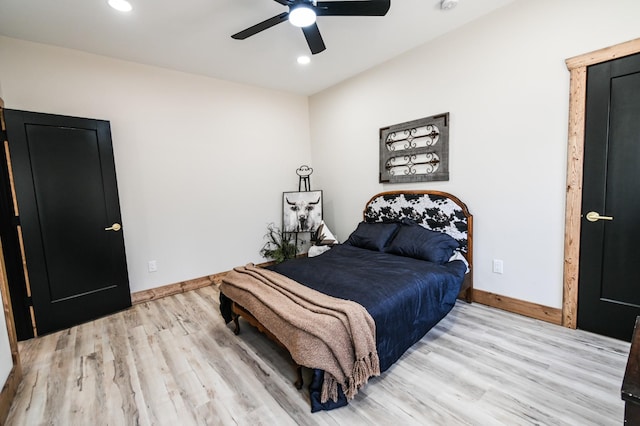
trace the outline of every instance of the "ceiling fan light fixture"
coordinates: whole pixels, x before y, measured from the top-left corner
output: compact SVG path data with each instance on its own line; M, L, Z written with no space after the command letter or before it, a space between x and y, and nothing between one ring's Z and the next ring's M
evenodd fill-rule
M311 25L316 22L316 15L314 10L310 7L306 5L301 5L294 7L292 7L288 17L290 23L297 27L306 27Z

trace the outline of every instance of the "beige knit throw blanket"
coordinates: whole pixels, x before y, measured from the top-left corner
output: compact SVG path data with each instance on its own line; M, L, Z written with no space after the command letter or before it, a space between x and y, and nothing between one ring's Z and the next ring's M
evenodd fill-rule
M243 267L237 267L223 278L220 290L228 297L246 309L272 333L287 348L295 362L302 366L324 370L325 374L321 395L322 404L330 399L337 401L339 383L348 400L352 400L369 378L380 374L379 361L376 348L375 322L367 311L358 303L329 296L300 284L278 273L249 264Z

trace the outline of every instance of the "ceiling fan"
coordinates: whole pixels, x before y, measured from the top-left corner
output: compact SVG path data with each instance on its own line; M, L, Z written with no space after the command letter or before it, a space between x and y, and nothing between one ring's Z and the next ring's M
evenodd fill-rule
M293 25L301 28L313 55L319 53L326 49L325 45L316 23L316 16L385 16L390 7L390 0L348 1L326 1L304 0L273 0L283 5L289 7L289 11L282 13L230 36L235 39L243 40L258 33L288 20Z

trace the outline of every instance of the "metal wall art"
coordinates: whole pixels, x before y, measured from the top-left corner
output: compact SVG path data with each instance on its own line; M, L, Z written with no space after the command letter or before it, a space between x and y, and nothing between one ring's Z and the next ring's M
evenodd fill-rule
M380 162L379 183L399 183L449 180L449 112L383 128L380 129Z
M299 184L298 191L311 191L310 179L310 175L313 173L313 169L306 165L301 165L296 171L296 173L299 177Z

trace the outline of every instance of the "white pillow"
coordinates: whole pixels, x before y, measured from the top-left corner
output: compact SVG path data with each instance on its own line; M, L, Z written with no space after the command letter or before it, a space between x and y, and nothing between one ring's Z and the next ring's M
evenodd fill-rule
M331 248L332 247L324 245L326 246L312 246L309 248L307 256L310 257L314 257L319 255L331 249Z
M331 246L329 245L339 244L336 238L327 226L323 220L317 230L317 235L315 245L326 245Z

